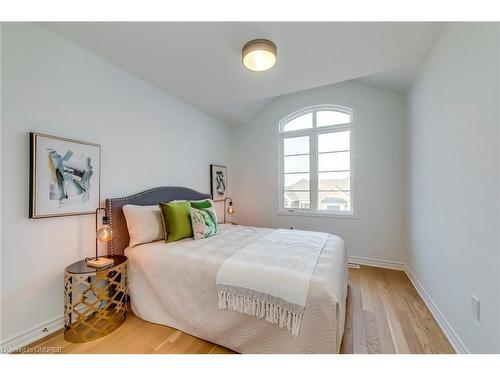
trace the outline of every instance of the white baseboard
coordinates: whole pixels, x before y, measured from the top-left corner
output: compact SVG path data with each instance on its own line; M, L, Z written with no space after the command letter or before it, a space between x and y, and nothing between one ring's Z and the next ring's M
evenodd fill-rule
M405 272L429 310L457 353L462 354L470 353L470 352L460 338L443 314L411 270L405 263L358 257L353 256L348 258L348 262L351 263L382 268L400 270ZM7 339L0 343L0 348L3 352L8 351L14 351L43 338L62 328L64 324L64 319L62 315L46 322Z
M407 268L405 263L373 259L353 256L347 257L348 263L352 263L361 265L370 266L381 268L392 269L404 271Z
M405 272L415 288L430 311L436 321L454 349L457 354L469 354L470 352L458 335L451 325L447 320L444 315L416 277L411 269L406 265Z
M414 274L412 270L408 267L406 263L371 259L367 258L351 256L352 257L348 257L348 262L356 264L404 271L429 310L454 349L456 353L463 354L471 353L470 352L443 314L419 281Z
M64 327L64 318L62 315L52 319L16 335L4 340L0 344L0 348L3 353L15 351L19 349L43 338L59 330Z

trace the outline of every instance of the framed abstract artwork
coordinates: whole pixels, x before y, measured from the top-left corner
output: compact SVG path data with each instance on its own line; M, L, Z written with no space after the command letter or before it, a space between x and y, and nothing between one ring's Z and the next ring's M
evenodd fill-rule
M100 203L100 173L101 145L37 133L30 133L30 201L29 218L40 218L77 215L94 214Z
M227 168L224 166L214 165L210 165L211 187L211 193L213 201L219 201L227 199Z

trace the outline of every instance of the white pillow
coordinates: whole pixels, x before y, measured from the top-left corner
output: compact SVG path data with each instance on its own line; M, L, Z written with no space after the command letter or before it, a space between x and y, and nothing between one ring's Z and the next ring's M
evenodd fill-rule
M161 211L158 205L147 206L129 205L124 205L123 210L126 220L130 238L129 246L133 247L140 244L153 242L159 240L164 239L163 221Z

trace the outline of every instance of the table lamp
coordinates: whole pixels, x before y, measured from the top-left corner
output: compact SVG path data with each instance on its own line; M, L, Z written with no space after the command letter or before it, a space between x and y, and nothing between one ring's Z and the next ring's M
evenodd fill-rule
M227 213L232 215L235 211L233 205L232 199L229 197L227 197L224 201L224 209L226 205L226 203L229 199L229 206L227 207L227 211L225 208L224 213L224 223L226 223L226 211Z
M107 216L107 212L105 208L97 208L95 213L96 225L96 241L95 258L87 258L86 261L87 265L98 268L105 267L113 264L115 260L104 257L98 257L98 245L99 241L104 242L110 242L113 238L113 231L109 224L109 217ZM104 211L104 215L102 218L102 224L101 228L98 228L98 217L99 211Z

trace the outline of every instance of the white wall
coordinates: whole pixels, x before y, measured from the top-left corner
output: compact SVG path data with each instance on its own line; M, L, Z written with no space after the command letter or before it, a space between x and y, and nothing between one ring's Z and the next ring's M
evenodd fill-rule
M479 353L500 352L500 249L499 232L500 189L499 92L499 24L473 24L460 23L448 25L427 60L413 86L409 97L410 127L409 173L410 197L410 247L409 266L469 351ZM474 321L471 311L471 294L481 299L481 322Z
M1 119L2 191L2 204L1 337L3 341L62 315L63 309L63 269L67 265L94 253L94 216L28 220L29 162L28 132L35 131L99 143L102 147L102 175L101 198L121 196L159 185L182 185L209 193L209 163L228 164L229 129L207 114L156 88L34 24L4 24L2 26L2 72L1 103L3 110Z
M233 221L248 225L317 230L336 234L344 238L348 255L387 261L404 262L406 258L405 244L406 238L405 212L406 202L405 155L406 119L404 98L363 84L347 82L278 97L256 118L247 126L235 128L232 135L231 178L234 204L236 211ZM278 215L278 162L279 158L278 135L278 122L287 115L302 108L318 104L338 104L353 108L355 119L353 138L354 201L357 219L292 216Z

